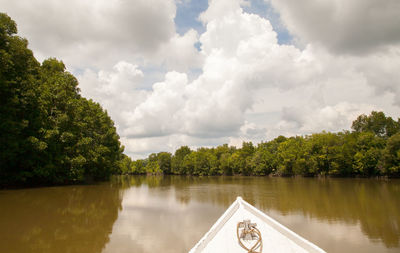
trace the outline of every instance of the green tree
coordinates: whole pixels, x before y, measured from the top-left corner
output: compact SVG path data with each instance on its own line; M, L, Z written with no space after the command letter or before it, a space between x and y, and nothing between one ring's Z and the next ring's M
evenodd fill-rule
M222 174L227 175L232 175L233 173L232 166L230 162L231 162L231 154L229 153L222 153L219 159L219 166L222 172Z
M386 147L383 152L384 156L383 155L384 171L385 172L390 175L400 175L400 133L397 133L389 138L387 141Z
M271 158L270 153L266 152L268 151L263 149L258 149L254 154L251 159L250 164L252 174L259 175L266 175L270 173L271 173L272 169L270 166L270 160Z
M206 175L210 175L213 169L213 168L216 164L216 157L211 154L210 154L206 148L200 148L195 152L193 152L193 160L194 164L193 173L195 175L205 176Z
M0 93L2 97L0 109L0 172L0 185L25 184L59 184L79 182L85 180L107 179L111 174L120 172L122 163L128 165L129 161L122 155L123 149L121 145L112 120L99 104L81 97L79 93L78 82L74 76L66 71L63 63L52 58L44 61L41 65L37 62L32 53L27 47L27 41L15 35L16 31L16 24L6 15L0 13Z
M31 140L34 140L37 136L37 131L40 126L40 121L38 113L38 93L36 90L38 73L40 65L33 56L32 51L27 48L28 41L16 35L17 29L15 22L8 16L0 12L0 117L0 184L12 184L29 180L31 176L32 162L37 156L32 148ZM34 143L37 147L44 148L41 143Z
M240 149L239 149L232 154L229 159L229 164L232 170L232 175L239 174L241 173L241 167L242 169L245 165L245 161L240 155Z
M186 155L184 158L183 164L184 172L183 174L190 175L195 175L195 168L196 152L191 152L191 153Z
M133 161L131 165L132 167L132 172L130 173L135 174L145 174L146 172L146 167L145 169L146 165L145 160L139 159L140 160Z
M356 153L354 156L353 171L358 174L366 176L373 176L379 174L378 165L379 159L380 161L382 151L385 145L384 140L376 136L371 132L363 132L358 135L357 140Z
M171 164L171 170L173 174L185 174L184 169L184 160L185 156L191 153L191 151L189 147L187 146L183 146L178 149L175 152L174 156L172 157Z
M236 160L237 163L235 167L238 169L239 173L243 174L244 175L250 175L252 174L251 167L251 163L252 157L255 151L255 148L252 142L244 142L242 143L242 147L238 152L239 156Z
M123 158L119 161L118 165L118 174L129 174L133 172L133 163L131 159L127 155L123 154L122 155Z
M352 124L352 129L356 132L364 132L369 131L374 133L380 137L389 137L399 132L400 130L400 119L396 122L390 117L386 117L384 113L380 112L372 111L369 116L363 114L358 117Z
M351 133L348 131L346 131L342 133L338 133L338 137L340 138L339 148L340 152L337 155L337 160L338 168L336 168L330 171L330 174L335 175L347 176L350 175L354 174L353 168L352 168L354 161L354 157L357 151L357 142L358 134L356 133Z
M307 146L307 150L312 160L311 164L315 164L313 171L309 172L319 174L326 175L330 174L332 175L336 175L340 173L340 157L342 146L342 138L337 134L332 133L328 133L323 131L322 133L314 134L307 138L307 142L309 142Z
M162 174L162 172L159 165L158 160L157 154L153 153L149 155L147 163L145 169L146 169L146 173L149 174L155 175L158 174Z
M304 159L303 147L304 141L303 137L296 136L298 137L293 137L289 138L285 141L280 143L277 154L279 160L281 161L278 167L278 173L282 175L288 176L296 174L301 174L305 171L301 163L299 163L300 159Z
M118 162L123 158L122 154L123 148L120 144L113 121L101 107L98 103L83 98L79 95L78 82L70 73L66 72L64 64L54 59L49 59L42 63L40 94L41 112L43 125L40 131L41 135L39 140L48 145L43 155L47 162L46 166L36 166L35 173L39 180L47 181L50 177L52 182L61 183L72 181L80 181L88 179L106 179L112 173L118 171Z
M161 152L157 154L158 164L161 171L165 174L171 174L171 153L165 152Z
M347 131L332 133L324 131L307 136L299 136L287 138L283 136L279 136L272 141L262 142L255 147L251 142L244 142L241 148L230 147L226 144L213 148L200 148L196 151L191 151L186 145L177 150L172 158L172 171L176 174L199 175L267 175L272 173L276 175L289 176L299 175L306 176L353 176L357 175L366 176L373 176L382 175L397 176L399 172L398 159L399 155L397 143L398 134L394 134L387 140L388 136L395 132L397 122L385 117L383 113L372 112L370 116L361 115L353 124L353 132Z

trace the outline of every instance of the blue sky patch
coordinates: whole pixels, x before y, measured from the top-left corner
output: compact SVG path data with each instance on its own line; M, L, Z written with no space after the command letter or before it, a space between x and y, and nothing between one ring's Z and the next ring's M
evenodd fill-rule
M275 32L277 32L278 36L278 44L292 44L293 38L289 32L284 25L283 25L278 12L276 12L270 4L263 0L251 0L249 6L244 6L242 7L245 12L255 14L260 16L269 20Z
M204 12L208 7L208 0L194 0L190 1L184 0L180 3L177 3L177 8L175 20L176 28L177 32L181 35L185 34L188 30L193 29L197 30L199 34L203 33L205 31L205 27L203 25L198 19L200 13Z
M177 10L175 20L176 28L177 32L181 35L185 34L189 29L194 29L200 34L205 33L205 28L202 23L198 19L199 15L203 12L208 8L208 0L184 0L177 4ZM251 0L250 5L242 7L245 12L255 14L267 19L271 22L271 24L278 35L278 44L292 44L293 38L281 21L279 13L275 11L271 5L263 0Z

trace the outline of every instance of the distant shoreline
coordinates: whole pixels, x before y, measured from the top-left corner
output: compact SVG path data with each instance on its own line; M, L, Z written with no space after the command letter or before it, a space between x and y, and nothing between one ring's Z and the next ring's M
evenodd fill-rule
M400 176L386 176L388 175L380 176L369 176L371 177L358 175L348 176L325 175L304 176L302 175L271 175L273 174L267 175L243 175L239 174L235 175L189 175L169 174L119 174L113 176L136 176L151 177L155 177L159 176L162 177L167 176L190 177L200 178L205 177L203 178L210 177L225 177L238 178L242 177L247 178L245 177L270 178L304 178L327 179L332 178L347 179L345 178L354 179L370 179L383 180L396 179L400 179Z

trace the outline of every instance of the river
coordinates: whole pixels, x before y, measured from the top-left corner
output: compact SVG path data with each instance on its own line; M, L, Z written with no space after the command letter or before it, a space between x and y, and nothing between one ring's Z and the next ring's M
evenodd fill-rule
M329 252L400 252L400 180L352 179L342 179L238 177L122 176L113 178L110 182L88 185L49 187L0 191L0 252L7 253L55 252L60 253L120 253L187 252L203 235L234 200L240 196L282 224Z

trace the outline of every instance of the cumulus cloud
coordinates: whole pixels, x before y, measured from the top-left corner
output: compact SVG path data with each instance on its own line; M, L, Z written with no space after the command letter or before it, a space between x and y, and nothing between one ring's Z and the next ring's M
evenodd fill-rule
M209 8L198 17L206 28L201 34L192 29L181 35L176 33L174 19L176 8L174 1L139 0L133 5L124 0L110 1L100 1L90 5L88 1L74 1L64 9L57 0L50 3L40 0L35 2L15 1L2 4L15 18L24 34L30 39L35 52L47 56L54 55L66 60L67 65L74 69L82 69L78 76L83 95L101 103L115 121L127 153L135 158L143 157L153 152L172 151L182 145L188 145L192 147L211 146L227 143L240 146L243 140L257 142L274 138L280 135L297 135L323 131L338 131L349 128L352 120L362 113L368 113L372 110L383 110L391 116L397 116L400 103L400 72L396 70L400 63L400 47L394 26L398 21L392 10L382 16L387 9L395 9L398 4L389 0L372 8L376 2L372 0L347 2L340 0L325 2L309 0L299 3L286 0L278 1L270 0L291 32L302 40L303 45L279 45L276 32L267 18L244 12L242 7L249 2L237 0L209 0ZM26 15L34 3L39 8L45 4L52 24L47 24L43 15ZM152 78L149 69L153 69L158 78ZM364 16L359 13L367 10L375 10ZM192 70L197 69L194 76Z
M72 0L67 2L59 0L53 1L43 0L31 1L27 0L15 1L0 0L1 10L7 12L17 22L21 36L27 37L36 56L41 60L50 57L56 57L62 59L71 70L90 68L105 69L122 60L128 60L146 65L165 64L170 69L186 70L191 67L197 67L199 63L197 51L194 45L198 35L193 29L182 36L176 34L174 20L176 12L176 5L174 0L135 0L134 2L126 0L117 0L113 1L105 0L96 1L84 0ZM182 51L178 52L179 47Z
M398 46L400 42L400 2L396 0L351 0L353 1L341 0L324 1L314 0L297 1L287 0L264 0L270 2L280 14L281 18L291 33L299 37L300 41L307 43L319 44L334 53L358 55L372 53L377 50L381 50L393 45Z
M82 75L78 76L81 91L83 96L89 98L93 99L101 104L105 108L116 123L119 130L121 130L127 127L127 119L126 115L130 113L130 111L144 101L148 95L149 92L146 90L146 86L142 86L143 73L137 66L130 63L121 61L115 65L111 71L103 71L95 72L88 69Z
M277 85L279 77L277 70L284 71L276 68L268 70L273 61L281 61L290 60L289 64L302 65L301 53L293 47L277 45L276 35L268 21L256 15L248 14L243 12L238 2L235 9L231 6L232 12L227 14L219 13L203 14L212 20L207 23L207 31L200 36L201 52L205 58L202 75L189 84L186 75L173 72L168 73L164 82L154 84L152 92L143 103L138 106L130 116L130 121L133 127L126 130L127 135L134 137L165 135L175 132L192 136L205 137L213 137L234 135L240 128L244 121L246 112L253 104L252 91L263 82L263 75L275 74L266 80L266 85ZM266 63L264 67L260 67L261 63Z
M166 64L167 70L174 71L187 72L191 69L196 68L201 68L203 61L203 57L194 45L198 42L199 38L197 31L191 29L183 35L175 34L168 42L163 44L159 50L159 54L163 57L157 56L159 64Z
M282 111L282 119L278 124L278 128L286 132L290 135L315 133L323 130L335 132L349 128L349 122L353 121L358 115L378 109L373 106L366 104L352 104L348 102L341 102L332 106L326 106L318 108L314 108L310 106L300 107L284 107Z
M369 60L362 59L358 59L359 63L359 70L363 72L367 81L374 89L376 96L381 97L388 93L394 96L393 100L396 105L400 107L400 72L396 66L400 66L400 46L398 47L393 47L388 51L383 53L379 52L374 54L367 59Z
M190 45L199 41L201 58L196 64L201 65L202 73L192 81L184 71L185 67L180 64L186 56L193 53L191 49L179 55L180 47L178 42L171 43L170 55L178 55L177 61L169 64L179 71L168 71L163 81L154 83L150 89L141 85L143 73L138 66L124 62L117 64L111 72L86 72L80 80L82 84L89 83L90 77L95 77L91 83L98 85L97 89L88 87L88 91L96 90L101 93L94 94L116 117L121 135L129 153L140 157L149 153L163 150L172 151L181 145L189 145L193 147L223 144L241 145L242 141L259 141L274 138L281 134L288 135L307 134L324 130L337 131L350 128L351 123L359 114L382 109L389 113L395 113L399 102L399 75L395 68L398 64L398 48L394 47L390 50L375 52L364 56L354 55L337 56L318 43L307 43L302 50L292 45L278 45L277 35L268 20L257 15L245 13L241 7L242 1L210 1L209 9L200 16L207 30L199 36L194 30L180 37L175 36Z
M127 115L129 127L123 131L124 134L131 137L149 137L169 135L180 130L180 127L183 122L177 113L184 104L185 102L184 91L188 81L186 74L182 74L177 72L168 72L164 82L154 83L152 91L143 103L139 104L134 110Z

